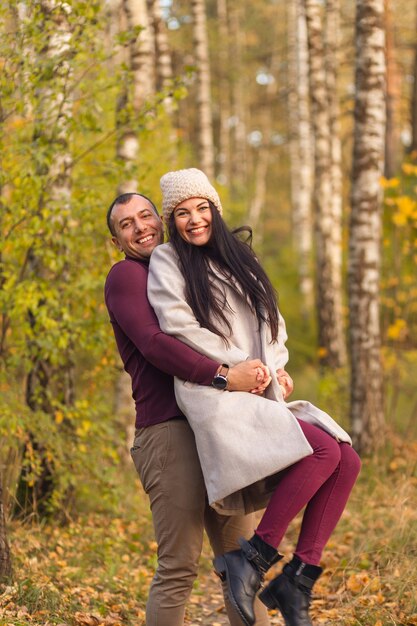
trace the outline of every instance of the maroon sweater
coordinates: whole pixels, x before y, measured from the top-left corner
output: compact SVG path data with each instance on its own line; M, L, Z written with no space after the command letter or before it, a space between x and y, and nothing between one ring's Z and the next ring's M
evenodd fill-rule
M218 367L217 363L198 353L178 340L163 333L160 328L155 314L147 298L148 263L128 257L112 267L107 277L105 287L105 299L117 344L125 369L131 375L133 396L136 407L136 427L144 427L159 423L183 415L175 402L173 376L201 384L210 384Z

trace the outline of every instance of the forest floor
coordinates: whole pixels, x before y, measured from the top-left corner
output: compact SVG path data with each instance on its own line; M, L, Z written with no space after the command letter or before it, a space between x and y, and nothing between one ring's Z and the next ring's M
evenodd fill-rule
M15 576L14 582L0 591L0 626L143 626L146 596L156 563L155 548L147 500L134 481L132 472L126 476L131 478L131 498L124 497L118 513L108 512L81 514L65 525L49 522L40 524L11 522L9 526ZM405 442L393 437L384 456L364 463L363 470L343 518L326 548L323 558L325 572L316 586L312 614L315 624L362 626L417 625L417 443ZM187 607L186 626L224 626L228 625L218 580L212 570L209 547L206 542L201 562L200 573ZM289 530L285 543L279 549L289 557L300 522L298 518ZM282 619L275 613L271 613L271 625L283 625Z

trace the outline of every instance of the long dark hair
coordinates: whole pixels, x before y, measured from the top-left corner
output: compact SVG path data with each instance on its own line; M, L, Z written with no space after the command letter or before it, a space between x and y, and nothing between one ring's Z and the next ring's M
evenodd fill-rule
M212 234L209 244L204 246L195 246L184 241L175 226L174 212L171 214L168 224L170 240L178 255L186 287L186 299L200 325L219 335L227 342L227 338L219 329L213 320L217 320L232 331L231 325L224 313L225 309L229 308L224 295L213 281L218 271L227 279L233 278L239 285L243 293L247 298L257 318L260 327L262 321L270 325L272 341L276 341L278 334L278 322L277 295L267 275L256 258L250 246L251 231L247 226L233 231L229 230L215 206L209 201L212 217ZM244 230L250 233L249 240L243 241L236 236ZM233 288L233 280L228 283Z

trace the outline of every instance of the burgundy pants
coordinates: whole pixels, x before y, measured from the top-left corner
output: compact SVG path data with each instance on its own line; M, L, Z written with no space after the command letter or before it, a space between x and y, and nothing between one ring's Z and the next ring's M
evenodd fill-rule
M290 523L303 507L306 506L295 554L301 561L314 565L319 564L324 547L340 518L360 470L360 460L354 449L348 443L340 443L318 427L298 420L305 436L313 449L313 454L304 458L287 469L272 496L256 532L263 540L274 547L278 547Z

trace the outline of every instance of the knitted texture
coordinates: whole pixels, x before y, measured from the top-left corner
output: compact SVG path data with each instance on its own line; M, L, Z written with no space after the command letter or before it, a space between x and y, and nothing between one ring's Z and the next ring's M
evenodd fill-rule
M217 192L211 184L206 176L202 171L195 168L191 168L168 172L159 179L163 197L162 204L163 215L167 222L172 212L178 204L191 198L202 198L210 200L216 207L222 216L222 206Z

